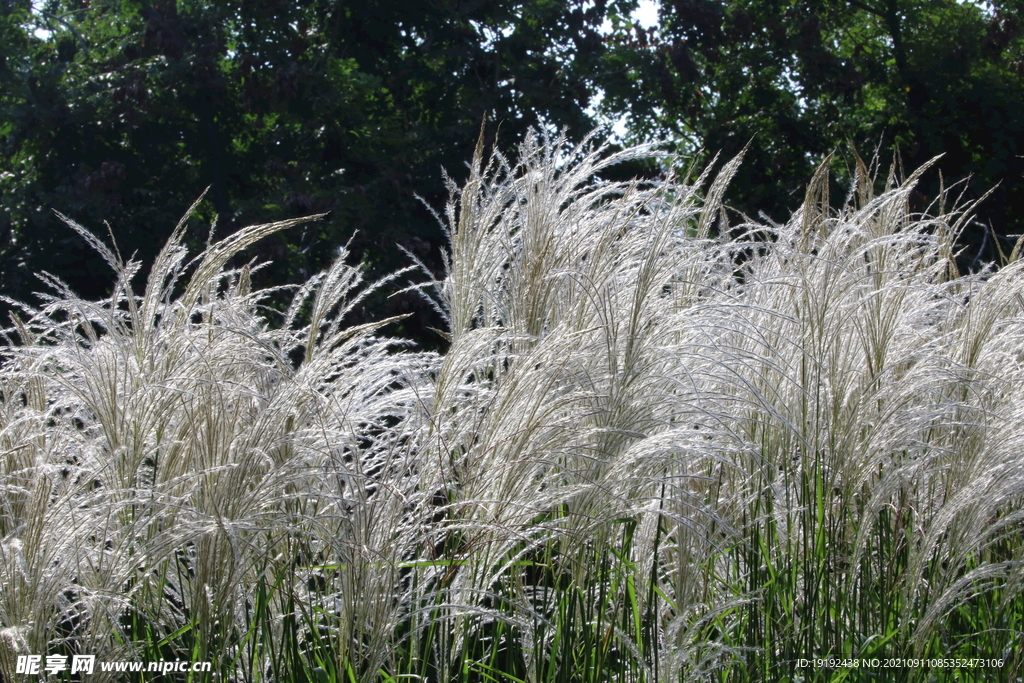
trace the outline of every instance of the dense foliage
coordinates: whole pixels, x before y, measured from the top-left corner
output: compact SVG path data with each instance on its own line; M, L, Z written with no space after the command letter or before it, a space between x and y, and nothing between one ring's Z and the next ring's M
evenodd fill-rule
M442 207L446 194L441 168L461 179L482 122L489 116L488 138L514 144L531 124L568 127L578 138L594 125L584 111L595 92L592 74L599 70L602 42L597 32L607 4L585 8L582 2L413 2L401 0L206 3L170 0L50 1L33 10L28 0L5 0L0 6L0 136L2 140L0 230L0 290L23 299L38 285L31 273L43 269L56 273L90 296L103 294L104 266L80 238L59 223L54 208L95 229L107 220L126 256L137 252L148 262L167 238L162 226L171 225L208 185L210 190L199 216L219 216L218 234L226 234L252 222L329 212L325 221L272 238L258 248L259 256L273 260L268 282L298 281L329 264L343 243L378 276L408 262L399 246L440 269L441 228L428 207ZM409 311L410 297L377 303L393 311ZM199 229L187 236L194 247L208 237Z
M618 42L606 59L621 66L621 78L607 85L606 112L631 111L634 134L677 140L688 153L700 147L729 158L750 143L747 161L734 184L729 200L752 216L761 211L780 222L801 202L803 186L823 157L837 151L846 161L842 182L850 179L854 165L851 148L867 159L878 149L886 166L896 150L908 168L917 168L938 154L944 156L919 185L912 205L920 211L940 195L942 185L973 176L965 196L975 198L995 189L963 236L969 249L960 262L975 268L998 257L1024 229L1020 209L1024 202L1024 33L1019 1L982 3L947 0L666 0L662 5L660 29L617 33ZM992 232L1002 236L997 247Z
M260 284L299 281L328 265L343 243L375 278L409 262L403 248L440 273L441 230L431 211L445 202L441 167L460 180L482 121L487 144L514 145L531 125L561 127L578 141L599 119L626 118L629 137L670 139L687 155L702 149L729 158L750 142L746 162L726 199L739 210L783 221L797 205L817 163L837 148L846 161L840 180L851 178L851 145L867 160L878 146L885 164L897 147L910 168L946 154L920 184L913 208L922 209L940 193L939 170L948 184L974 173L967 197L996 188L965 233L964 267L999 258L990 230L1004 236L1024 232L1021 224L1024 103L1020 6L1009 0L984 5L946 0L742 0L683 0L661 3L661 26L644 31L629 17L636 1L397 0L268 2L176 0L2 0L0 12L0 290L20 300L31 297L37 269L53 271L92 297L104 294L104 264L51 213L56 209L99 231L106 220L126 255L137 253L148 263L166 238L165 229L209 186L200 217L219 215L218 234L228 234L248 223L329 211L325 220L269 239L255 250L274 264L254 276ZM372 301L376 310L416 313L402 330L429 345L441 340L424 329L440 322L419 312L411 295ZM196 248L208 238L198 223L185 237ZM619 172L627 175L657 172L640 164Z

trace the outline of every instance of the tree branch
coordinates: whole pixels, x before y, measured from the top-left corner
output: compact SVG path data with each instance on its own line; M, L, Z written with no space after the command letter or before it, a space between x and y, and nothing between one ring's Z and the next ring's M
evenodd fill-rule
M850 4L855 7L859 8L869 13L879 17L885 19L886 17L885 13L858 0L849 0Z

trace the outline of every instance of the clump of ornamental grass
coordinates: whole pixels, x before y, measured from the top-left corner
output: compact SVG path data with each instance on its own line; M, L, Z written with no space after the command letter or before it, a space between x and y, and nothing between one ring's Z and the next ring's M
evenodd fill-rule
M431 355L404 352L376 332L384 323L347 328L341 321L368 291L343 249L335 266L301 286L283 316L261 308L268 291L250 291L251 268L224 269L229 260L253 241L298 221L249 227L211 245L188 264L181 223L154 264L143 294L132 289L138 262L126 262L81 227L67 222L101 252L118 276L113 295L100 303L80 300L54 276L43 275L56 291L38 310L25 307L6 349L2 381L3 501L0 609L5 637L1 643L4 680L13 680L17 654L93 654L103 661L123 659L212 661L220 673L254 680L300 674L317 666L318 658L356 661L374 671L390 660L390 638L407 606L396 565L418 541L418 494L405 460L415 428ZM315 639L326 622L333 634L331 650Z
M445 493L448 537L448 609L431 612L464 642L509 643L489 651L507 675L550 681L571 670L594 679L695 679L722 668L737 680L761 680L797 672L798 659L825 655L1012 658L1022 625L1020 512L1024 481L1015 452L1021 438L1020 339L1024 294L1018 288L1016 251L1002 268L963 277L956 272L953 246L972 206L915 216L908 195L925 168L898 182L893 172L875 196L872 175L859 159L845 207L830 208L827 162L811 182L804 206L784 226L746 223L730 231L719 202L740 159L727 163L705 193L708 176L647 184L594 182L604 166L649 151L631 150L617 154L528 139L515 166L496 154L485 168L480 158L446 217L452 246L435 304L447 317L452 344L437 373L421 478ZM500 632L499 619L472 621L464 605L475 600L492 609L499 605L516 628ZM468 656L457 643L448 648L451 672ZM1020 661L1001 671L1010 679Z
M232 680L645 681L827 679L835 672L798 668L799 658L982 657L1006 660L985 674L1011 680L1020 670L1023 465L1018 455L1024 435L1024 289L1017 249L1002 267L960 276L952 250L971 206L916 215L908 197L923 168L902 182L891 172L880 194L858 158L849 197L840 211L830 205L827 161L812 181L803 207L784 225L747 222L730 229L721 198L741 159L729 161L716 176L689 171L652 182L599 181L605 167L656 155L668 170L681 161L648 148L624 150L528 136L515 160L478 153L442 218L450 239L444 279L416 286L445 319L449 347L442 356L420 353L382 334L389 321L349 327L344 318L373 288L345 258L297 289L286 312L266 308L272 290L251 290L252 265L228 267L246 246L297 221L245 228L188 261L181 223L154 264L142 293L132 289L139 266L68 220L111 264L118 284L106 301L84 302L52 275L40 308L19 305L0 367L0 674L11 681L18 654L95 654L99 660L211 660L218 676ZM904 671L926 679L928 666Z
M513 625L502 660L507 674L547 681L573 670L600 677L650 678L716 662L720 644L702 642L692 649L693 626L714 609L693 555L703 558L713 550L708 540L724 529L717 512L705 505L705 471L731 466L735 440L721 438L713 404L693 391L693 382L704 370L688 366L688 352L680 343L686 311L731 273L725 253L709 235L722 190L739 162L728 163L703 204L697 193L706 175L691 183L672 180L650 187L637 183L594 183L595 175L612 164L652 153L639 148L607 156L584 145L571 149L529 138L515 167L497 154L485 169L478 156L470 179L446 215L452 250L447 255L447 279L436 284L437 306L448 322L451 345L435 377L432 416L422 446L421 481L446 492L449 531L457 532L460 569L449 590L460 608L440 615L465 632L465 603L499 606ZM695 422L712 425L709 433L695 433Z
M956 235L970 216L970 206L933 217L912 215L908 197L923 168L898 184L890 174L884 194L873 196L868 171L860 163L851 195L840 212L829 210L826 166L811 182L803 208L784 226L749 226L759 250L741 267L742 283L734 297L716 299L704 327L729 374L720 373L719 391L730 396L731 422L750 449L739 478L729 482L733 524L744 530L727 565L752 601L745 609L742 641L766 648L747 661L745 674L756 678L808 656L886 657L898 652L917 657L966 656L1013 659L1022 623L1020 592L1022 471L1017 449L1022 436L1019 338L1024 320L1016 250L1003 268L960 277L951 251ZM1018 660L999 673L1011 680ZM927 676L927 667L908 673Z

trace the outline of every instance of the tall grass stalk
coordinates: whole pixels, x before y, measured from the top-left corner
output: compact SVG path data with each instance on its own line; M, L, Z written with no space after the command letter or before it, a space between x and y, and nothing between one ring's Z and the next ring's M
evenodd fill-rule
M18 654L85 654L108 660L210 660L217 678L244 681L676 681L831 680L836 671L797 666L811 657L979 657L1005 660L1002 667L959 671L965 678L1015 680L1021 673L1024 460L1024 280L1016 249L1001 266L963 276L956 271L953 244L972 207L913 214L908 199L923 168L901 182L893 172L876 195L873 174L858 158L845 208L831 209L827 161L811 181L803 207L785 224L728 224L721 198L741 159L730 160L717 175L689 172L646 183L595 180L611 164L659 153L646 147L612 153L603 145L531 136L514 160L478 153L442 218L449 234L445 278L416 286L447 321L445 354L420 353L382 333L389 321L351 327L345 318L379 283L365 284L343 248L334 267L298 287L286 312L266 307L272 290L252 291L254 265L230 266L256 240L299 221L247 227L188 259L179 223L139 292L133 288L140 266L67 219L113 267L116 285L106 301L83 301L51 274L39 308L17 303L0 368L0 676L14 682ZM952 675L926 666L902 671L907 679Z

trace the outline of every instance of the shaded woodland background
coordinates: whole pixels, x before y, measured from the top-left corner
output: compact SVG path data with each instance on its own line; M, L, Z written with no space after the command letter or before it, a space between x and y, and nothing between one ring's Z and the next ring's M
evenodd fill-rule
M220 237L248 224L329 211L325 219L263 241L246 257L273 261L257 275L259 286L300 281L328 265L343 243L377 277L410 263L406 250L439 273L445 237L429 207L441 208L447 196L442 168L461 183L483 120L487 145L509 151L531 126L563 130L578 140L600 124L624 120L627 142L663 139L704 161L719 152L728 160L750 142L750 150L726 198L738 223L744 213L783 221L803 198L803 188L824 156L836 152L836 202L842 202L854 148L867 160L877 152L883 179L895 152L908 169L944 153L913 199L924 211L942 186L965 179L965 200L996 187L962 237L961 267L979 269L1009 249L1024 227L1024 41L1021 0L977 4L952 0L679 0L661 4L658 28L644 29L630 18L637 3L626 0L363 0L359 2L210 0L0 0L0 293L35 304L39 270L52 272L85 297L103 296L114 282L106 264L52 213L56 209L101 235L106 220L122 254L149 263L189 205L210 186L188 236L196 248L206 242L214 215ZM369 301L367 316L414 313L393 332L433 347L443 342L426 328L437 325L414 293ZM619 177L657 175L663 170L650 165L618 168Z

